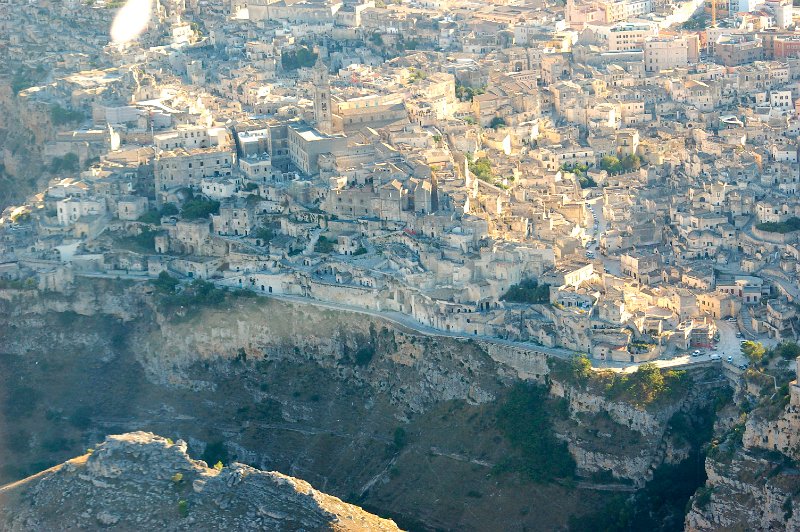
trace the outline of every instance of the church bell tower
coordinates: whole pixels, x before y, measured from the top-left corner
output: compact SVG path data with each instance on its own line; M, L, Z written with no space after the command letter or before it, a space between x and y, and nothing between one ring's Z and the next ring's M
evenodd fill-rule
M314 98L314 116L316 128L323 134L330 135L333 133L333 127L331 109L331 104L330 85L328 75L328 69L322 61L319 56L313 70Z

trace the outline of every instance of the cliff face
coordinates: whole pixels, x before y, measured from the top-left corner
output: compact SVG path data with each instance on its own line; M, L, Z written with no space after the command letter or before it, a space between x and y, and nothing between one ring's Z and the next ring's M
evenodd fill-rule
M33 105L21 100L14 95L10 86L0 79L0 212L10 203L18 202L46 185L47 177L44 166L42 145L53 138L55 129L47 112L47 106Z
M800 457L800 394L794 388L790 404L757 408L748 414L746 421L738 420L738 426L731 421L719 427L717 433L722 435L714 442L720 445L709 454L705 464L708 480L693 498L691 508L686 517L686 529L695 531L730 530L800 530L800 471L797 467L797 461ZM740 404L752 398L743 392L740 397Z
M794 511L800 487L798 472L790 467L785 468L772 457L762 455L758 452L740 451L731 457L720 460L710 458L706 460L707 483L693 499L692 507L686 518L686 530L694 531L731 530L800 530L800 513Z
M748 418L743 436L743 447L748 448L758 448L768 450L777 451L794 460L800 460L800 399L797 404L789 404L777 419L772 420L754 416Z
M153 382L195 389L214 388L215 383L194 377L192 370L196 365L222 360L244 360L262 363L289 364L302 361L336 374L338 378L370 389L407 413L421 413L440 401L461 400L473 405L491 401L495 396L497 365L478 344L424 339L398 331L372 320L347 317L309 305L291 304L261 298L245 302L233 312L227 310L211 310L196 318L178 321L157 315L158 329L142 337L138 350L140 360L148 376Z
M555 381L543 354L499 345L415 335L379 320L263 298L235 300L182 317L162 311L140 287L96 280L82 284L69 296L0 290L0 370L8 389L1 411L10 432L0 435L0 483L19 479L74 455L108 435L141 429L187 441L189 452L210 462L236 460L267 470L277 470L304 479L323 490L416 529L563 528L568 517L601 507L611 488L625 493L649 480L659 464L680 462L686 455L686 447L670 436L669 419L686 401L650 412L594 395L567 382ZM566 443L584 479L575 490L554 483L532 484L520 472L498 472L497 466L517 452L497 426L497 413L510 387L522 379L549 384L554 403L564 396L567 407L551 429ZM601 474L600 484L619 483L596 488L591 476Z
M186 442L176 442L148 433L137 432L110 436L90 453L25 480L0 488L0 522L6 531L59 530L67 523L78 529L112 528L135 530L300 530L377 531L399 530L395 524L312 488L308 483L276 472L265 472L237 463L222 469L209 468L205 462L189 459Z

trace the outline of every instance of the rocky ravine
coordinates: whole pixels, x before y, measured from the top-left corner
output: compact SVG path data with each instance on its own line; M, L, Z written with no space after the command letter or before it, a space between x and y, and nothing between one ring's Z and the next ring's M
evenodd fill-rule
M687 451L670 433L669 420L681 404L645 411L553 380L545 356L475 342L417 336L379 320L262 298L235 300L182 317L161 310L140 286L104 281L82 282L69 296L0 289L0 375L6 392L1 394L0 429L0 483L20 479L77 454L109 434L144 430L187 441L190 454L212 463L237 461L302 478L318 488L381 515L393 517L404 529L517 530L564 529L568 517L601 508L610 495L607 483L620 483L620 494L645 483L660 464L680 462ZM522 378L550 384L551 402L565 405L552 430L567 443L583 478L576 489L556 483L534 484L516 472L496 473L496 467L516 452L496 425L497 412L510 388ZM595 474L601 475L602 490L593 488Z
M710 452L705 464L708 480L693 498L691 507L686 517L685 528L690 531L743 530L800 531L800 470L797 465L800 458L800 389L796 385L790 385L791 400L788 404L754 409L747 414L746 422L742 423L742 414L731 406L727 419L721 417L716 432L719 436L714 442L719 444ZM740 405L756 399L743 388L738 397Z
M174 442L150 433L136 432L110 436L90 453L22 481L0 488L0 528L10 532L61 529L67 523L78 529L112 528L126 530L228 530L232 531L283 530L388 531L399 530L395 524L312 488L308 483L276 472L264 472L239 463L220 469L209 468L205 462L189 459L186 442Z

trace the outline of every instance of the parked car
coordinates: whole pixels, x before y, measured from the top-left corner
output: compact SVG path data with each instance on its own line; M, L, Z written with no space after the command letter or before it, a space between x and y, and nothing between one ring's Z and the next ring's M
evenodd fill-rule
M692 352L691 356L693 357L697 357L702 355L702 353L700 350L696 350Z
M721 358L721 356L719 354L715 353L711 355L710 359L713 360L720 360Z
M736 334L736 338L741 338L743 337L742 333L738 332Z
M727 362L729 363L733 363L733 358L732 356L728 356L727 358Z

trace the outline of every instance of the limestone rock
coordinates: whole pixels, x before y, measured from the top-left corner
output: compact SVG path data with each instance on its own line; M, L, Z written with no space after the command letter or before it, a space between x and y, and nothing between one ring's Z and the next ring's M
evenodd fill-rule
M225 530L230 531L283 530L390 531L399 529L392 521L380 518L339 499L316 490L307 482L275 472L264 472L237 462L220 470L209 468L204 462L192 460L186 452L186 443L175 443L151 433L135 432L108 437L91 453L19 482L0 488L0 529L11 532L63 529L65 522L76 529L91 530L99 526L125 530Z

